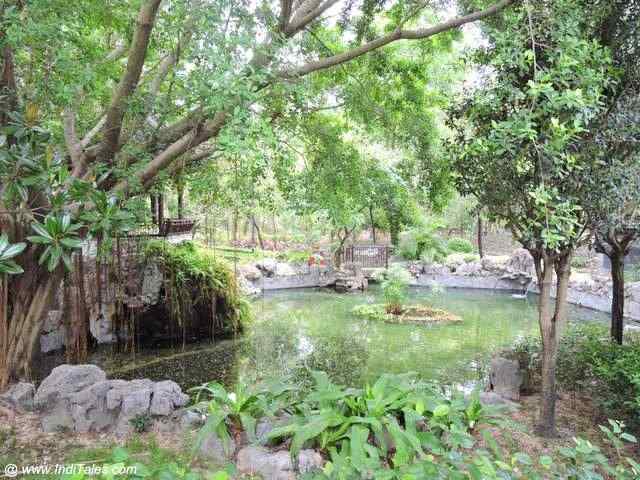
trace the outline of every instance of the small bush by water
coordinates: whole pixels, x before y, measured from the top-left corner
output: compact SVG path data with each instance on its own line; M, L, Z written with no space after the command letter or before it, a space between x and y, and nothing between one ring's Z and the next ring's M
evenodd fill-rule
M406 269L399 265L393 265L385 272L381 285L387 313L399 313L408 296L408 288L410 280L410 274Z
M606 417L623 419L637 432L640 428L640 336L629 332L625 336L625 344L619 345L611 340L607 327L599 324L580 324L570 326L561 339L559 347L557 370L557 378L561 387L570 392L582 393L594 399ZM529 368L534 376L538 376L541 370L540 345L539 340L530 339L520 342L514 349Z
M437 236L437 232L438 224L426 224L414 227L404 232L401 236L399 244L399 254L404 258L408 260L422 260L428 262L442 262L449 252L445 241Z

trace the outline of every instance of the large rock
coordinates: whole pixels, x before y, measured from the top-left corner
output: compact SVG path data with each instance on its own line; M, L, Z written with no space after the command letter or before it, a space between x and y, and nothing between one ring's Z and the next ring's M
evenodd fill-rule
M479 392L479 399L480 403L484 405L499 406L503 407L510 411L515 411L519 409L519 405L516 403L501 396L494 392Z
M458 253L454 253L447 256L445 260L445 265L450 271L455 272L457 271L459 267L460 267L466 263L465 259L467 254Z
M509 257L505 255L499 256L484 256L481 260L482 268L489 273L497 273L499 274L504 272L508 269L507 264L509 260Z
M164 381L158 382L153 385L152 396L150 407L150 414L158 416L168 416L177 408L184 406L188 403L189 399L188 395L184 394L179 386L175 382L168 380Z
M346 263L341 266L341 268L335 272L335 280L334 289L340 293L352 292L366 290L368 286L368 281L359 266L353 263Z
M438 263L432 263L428 264L425 264L421 272L428 275L447 275L451 272L448 267L442 264Z
M154 263L150 263L145 268L143 274L143 279L141 293L141 298L144 304L151 305L155 305L158 301L160 297L161 288L164 282L164 277L158 265Z
M262 279L262 272L256 266L251 264L247 264L239 267L239 272L241 276L252 282Z
M456 274L470 276L480 276L483 272L482 264L480 260L470 262L460 265L456 270Z
M115 431L118 435L123 436L131 432L134 429L130 422L139 416L149 415L151 400L153 389L153 382L146 380L121 381L113 388L108 391L106 396L107 406L108 410L119 410L119 414L115 426Z
M173 419L175 410L187 404L188 398L176 383L171 381L154 382L148 379L127 381L123 380L107 380L104 372L95 365L63 365L56 368L42 383L36 392L34 404L42 413L42 425L44 430L48 432L64 430L72 430L78 432L91 432L112 431L119 435L126 435L133 430L132 420L139 416L146 416L152 421L156 419ZM182 419L176 416L175 423L179 424Z
M237 279L238 286L242 294L249 297L255 296L261 294L261 289L253 283L244 277L240 275Z
M247 446L239 451L236 463L239 473L247 475L260 475L263 480L296 480L296 473L289 452L282 450L273 452L263 447L251 446ZM319 453L313 450L303 450L299 452L297 470L301 473L308 473L322 468L323 464L323 460Z
M286 425L290 422L290 418L286 415L275 417L274 418L264 417L259 420L256 425L255 432L257 442L262 445L269 443L268 435L276 428L281 427Z
M288 263L278 262L276 265L275 271L275 275L278 276L289 276L296 275L297 273L296 269L289 264Z
M92 385L70 396L69 401L71 416L73 423L73 429L78 432L86 432L93 431L97 432L106 430L114 426L118 416L118 410L107 408L107 394L113 387L115 383L123 381L113 380L103 380Z
M180 428L183 430L193 430L201 427L204 423L205 419L203 415L195 411L187 409L185 409L177 412L177 418L179 422Z
M65 341L65 336L64 327L62 319L63 312L60 310L51 310L46 313L41 331L40 340L40 349L42 353L47 353L61 349L64 345Z
M45 409L53 406L61 399L66 399L71 395L80 391L89 386L106 379L106 373L94 365L62 365L53 369L50 375L43 380L36 392L34 399L34 404L37 409Z
M0 398L8 402L14 407L20 410L31 410L34 405L35 388L33 384L24 382L18 382L18 383L11 385L7 391L4 394L0 395Z
M274 277L278 261L274 260L276 259L268 258L267 259L263 259L255 263L255 267L260 271L261 271L264 276L269 277Z
M526 249L520 248L514 251L508 259L505 264L506 267L515 272L522 272L527 273L531 275L535 275L535 267L533 259L530 254Z
M491 360L489 378L489 390L503 398L513 401L520 401L520 390L523 384L523 375L520 369L519 362L501 357L496 357Z
M201 441L198 447L198 456L202 459L207 460L221 466L229 462L233 457L236 448L236 444L233 438L229 438L226 444L219 437L215 432L209 432Z
M110 302L94 303L89 309L89 321L91 334L99 344L112 343L117 339L113 332L113 323L117 314L116 310L117 308L115 300L114 302Z
M271 258L267 258L259 261L255 263L255 267L266 277L270 278L276 276L289 276L296 275L297 271L293 267L287 263L281 262Z

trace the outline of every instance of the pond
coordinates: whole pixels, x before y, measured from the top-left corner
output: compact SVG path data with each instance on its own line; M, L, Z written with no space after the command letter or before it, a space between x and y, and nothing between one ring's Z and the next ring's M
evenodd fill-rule
M355 385L377 378L382 373L417 372L422 378L438 380L447 384L472 387L484 378L487 361L496 349L511 345L519 338L538 335L536 297L532 295L527 299L513 298L509 293L485 290L450 289L433 296L428 288L411 289L411 302L426 302L461 316L462 323L425 326L388 324L356 318L350 313L353 307L362 303L381 303L381 291L375 286L365 293L340 295L330 291L310 289L269 292L252 302L255 319L242 337L209 344L188 345L186 349L178 348L151 349L131 354L112 354L109 348L94 353L91 361L102 365L112 377L131 378L173 379L185 388L216 379L230 386L239 381L250 382L263 378L288 375L299 381L308 381L310 368L325 370L340 384ZM571 306L569 313L571 322L594 321L607 321L606 314Z

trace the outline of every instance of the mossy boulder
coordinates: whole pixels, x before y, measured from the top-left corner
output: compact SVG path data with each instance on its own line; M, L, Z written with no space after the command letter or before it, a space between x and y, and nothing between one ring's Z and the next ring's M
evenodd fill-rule
M162 302L166 305L172 320L180 326L193 321L195 317L201 317L205 326L211 323L212 315L216 318L215 328L217 332L225 333L241 331L243 322L250 320L250 307L246 299L242 296L236 276L233 270L224 259L217 257L210 251L191 242L185 242L175 245L159 240L154 240L147 243L145 250L146 262L158 267L162 274L164 287Z

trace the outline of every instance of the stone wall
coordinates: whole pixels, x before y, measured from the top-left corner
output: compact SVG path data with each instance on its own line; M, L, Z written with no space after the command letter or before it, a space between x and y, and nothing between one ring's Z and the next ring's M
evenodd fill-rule
M102 270L99 293L96 272L97 244L92 241L84 244L82 250L84 265L85 301L88 312L91 336L99 343L113 343L115 339L113 328L116 311L116 298L119 292L111 278L114 272L108 273L106 266ZM141 260L140 245L134 244L137 240L122 240L119 262L119 273L126 284L126 296L143 305L153 305L157 303L163 280L160 270L155 265L145 265ZM65 330L63 312L63 290L62 285L56 294L52 308L46 313L40 337L40 349L43 354L63 348L65 344ZM191 235L179 234L164 238L170 243L178 243L191 239Z
M516 293L539 293L535 278L535 269L529 253L523 249L517 249L509 255L486 256L480 260L474 260L465 255L455 254L448 256L444 264L425 264L421 262L401 262L412 274L412 285L426 287L437 285L449 288L462 288L510 291ZM323 287L330 285L335 281L335 272L329 268L295 266L269 259L266 265L259 262L254 265L246 265L240 268L239 272L253 295L263 290ZM585 272L575 272L571 277L568 300L572 304L608 313L611 307L611 284L607 275L595 275ZM631 326L635 326L640 320L640 282L628 284L625 310ZM380 269L362 269L370 278ZM551 293L555 299L555 289Z

